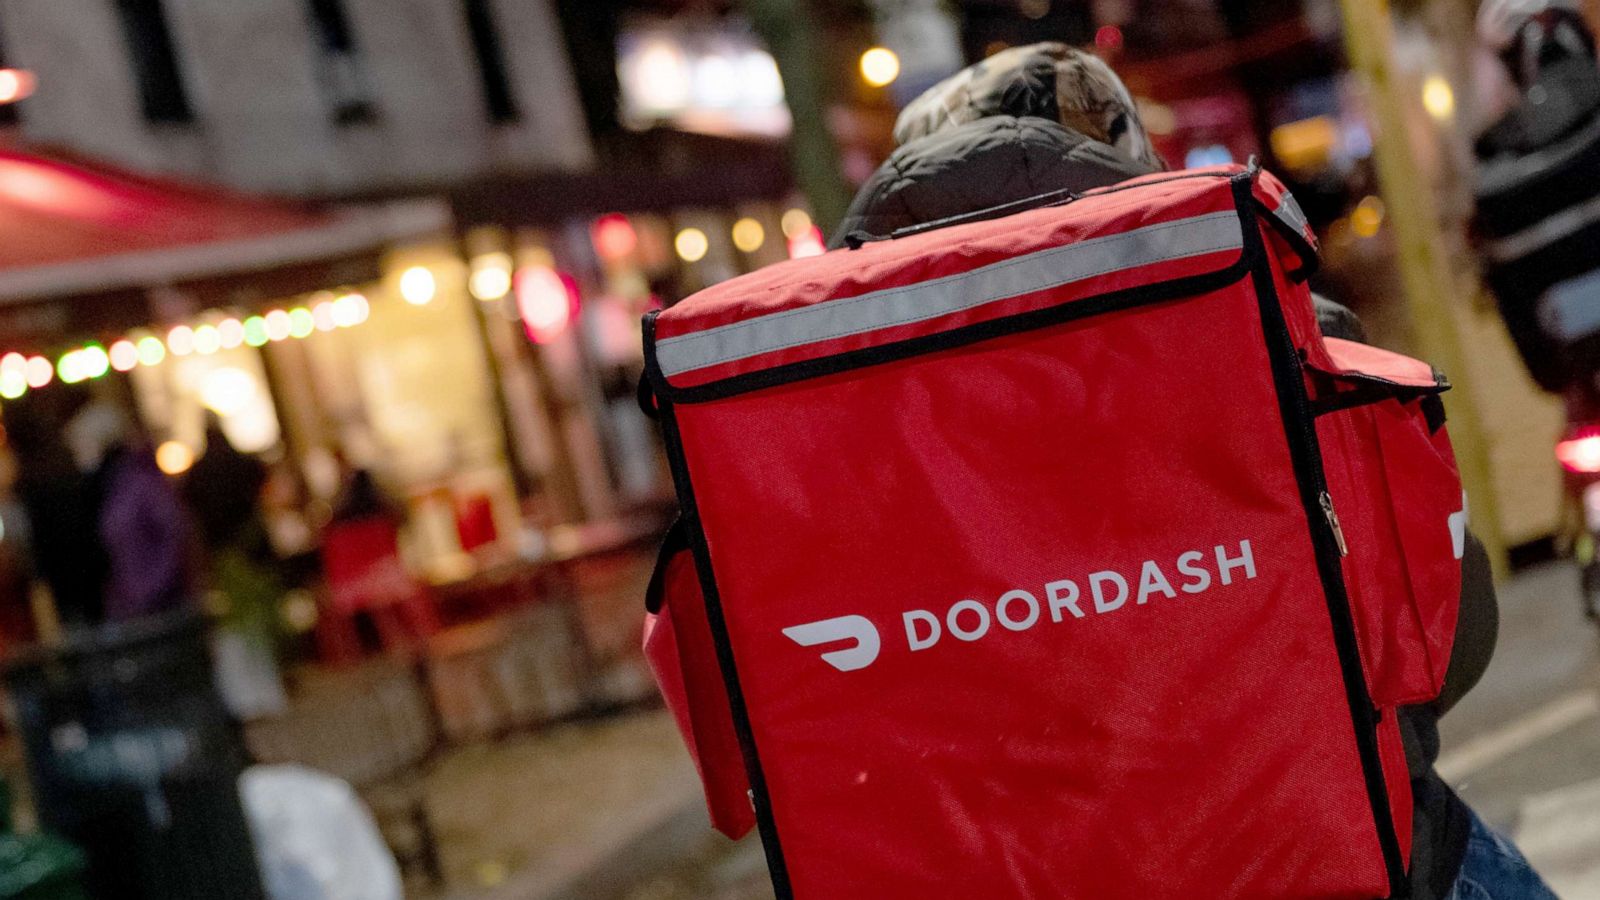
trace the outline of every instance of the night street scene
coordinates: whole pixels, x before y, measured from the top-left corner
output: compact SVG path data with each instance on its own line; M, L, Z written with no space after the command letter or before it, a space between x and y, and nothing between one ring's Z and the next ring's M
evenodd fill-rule
M3 0L0 4L0 900L1600 900L1600 0Z

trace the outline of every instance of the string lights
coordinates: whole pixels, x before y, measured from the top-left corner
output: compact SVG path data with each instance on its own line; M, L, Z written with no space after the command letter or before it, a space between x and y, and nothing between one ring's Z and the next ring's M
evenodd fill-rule
M0 399L15 400L30 390L42 389L57 380L70 385L103 377L110 371L128 372L140 367L158 367L170 357L209 355L243 346L255 348L274 341L305 338L317 332L354 327L368 320L371 303L357 291L336 296L328 292L312 298L315 306L273 310L242 319L209 312L193 324L174 325L163 338L141 330L112 340L108 345L93 341L64 351L54 362L43 356L10 352L0 355Z

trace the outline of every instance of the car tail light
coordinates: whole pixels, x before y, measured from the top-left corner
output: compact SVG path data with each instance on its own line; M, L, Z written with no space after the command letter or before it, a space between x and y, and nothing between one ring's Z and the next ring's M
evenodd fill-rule
M1555 456L1568 471L1580 474L1593 474L1600 473L1600 426L1587 426L1571 433L1556 445Z

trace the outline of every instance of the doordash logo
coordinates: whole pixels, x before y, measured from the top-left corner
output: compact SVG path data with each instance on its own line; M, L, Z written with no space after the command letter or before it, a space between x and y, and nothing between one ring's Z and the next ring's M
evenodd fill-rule
M782 629L784 634L804 648L847 641L855 642L853 647L823 653L821 659L839 670L846 672L861 669L870 665L878 658L881 647L881 637L875 625L863 616L851 615Z
M1127 576L1116 570L1095 571L1083 577L1084 590L1078 580L1067 578L1046 583L1041 594L1022 589L1008 590L991 604L967 598L956 602L941 616L925 609L911 609L900 614L908 651L914 653L932 649L947 635L963 642L975 642L989 635L995 622L1005 631L1024 632L1037 626L1048 615L1052 623L1112 614L1127 607L1131 599L1135 606L1147 605L1157 596L1172 600L1257 578L1257 569L1250 540L1242 540L1235 550L1219 544L1210 552L1192 550L1179 555L1168 567L1149 559ZM862 615L850 615L784 628L783 634L800 646L808 648L849 642L850 646L821 653L821 660L843 673L870 667L880 656L883 641L877 625Z

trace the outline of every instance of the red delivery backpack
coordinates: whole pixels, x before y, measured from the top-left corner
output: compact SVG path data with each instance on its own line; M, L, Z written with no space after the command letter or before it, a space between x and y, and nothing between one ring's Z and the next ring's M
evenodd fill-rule
M1438 395L1448 386L1427 364L1319 334L1306 281L1316 260L1312 234L1294 202L1270 174L1235 166L1150 176L1001 217L951 223L761 270L710 288L646 320L647 404L660 419L682 508L648 594L647 655L701 773L714 825L734 837L758 825L779 898L1374 898L1406 895L1412 803L1395 708L1435 698L1447 667L1457 612L1466 512Z

